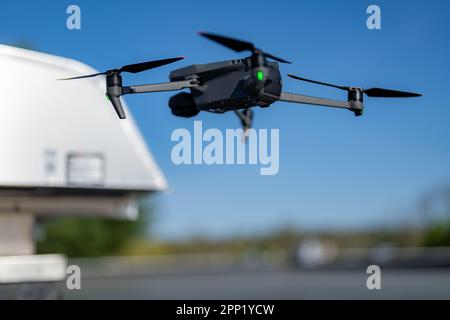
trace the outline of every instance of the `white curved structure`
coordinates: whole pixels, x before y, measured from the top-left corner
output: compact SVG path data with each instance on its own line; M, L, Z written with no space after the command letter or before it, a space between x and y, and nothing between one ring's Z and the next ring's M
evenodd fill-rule
M94 73L94 69L77 61L38 52L0 45L0 213L27 212L38 214L96 214L125 217L133 217L136 213L134 202L137 196L150 192L162 190L166 187L166 182L145 144L131 116L124 120L119 120L105 94L105 81L103 77L74 81L57 81L56 79Z

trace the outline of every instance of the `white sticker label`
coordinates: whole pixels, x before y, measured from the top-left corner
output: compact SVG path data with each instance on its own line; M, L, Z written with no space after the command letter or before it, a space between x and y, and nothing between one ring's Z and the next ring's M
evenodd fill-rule
M68 185L87 186L98 186L103 184L104 180L105 165L104 161L104 157L100 154L93 154L73 153L68 156Z

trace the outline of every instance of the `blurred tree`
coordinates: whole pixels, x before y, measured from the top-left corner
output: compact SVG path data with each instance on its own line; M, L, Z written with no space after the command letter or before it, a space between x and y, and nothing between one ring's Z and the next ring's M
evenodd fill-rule
M445 246L450 246L450 222L446 221L441 222L437 222L428 227L425 232L424 237L424 246L436 247Z
M450 246L450 184L446 184L440 186L433 190L423 198L420 204L420 209L426 225L424 232L423 243L426 246Z
M41 222L40 228L41 234L37 242L37 250L39 254L54 253L63 253L70 257L94 257L118 254L121 248L131 241L145 234L146 228L149 222L152 210L146 206L141 206L139 217L136 221L126 221L95 217L77 217L59 218Z

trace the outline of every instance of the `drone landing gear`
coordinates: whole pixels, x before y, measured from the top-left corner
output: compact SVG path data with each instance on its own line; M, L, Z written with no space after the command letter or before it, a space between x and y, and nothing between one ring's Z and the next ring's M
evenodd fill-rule
M239 118L244 131L242 139L243 143L246 143L248 138L248 130L251 129L253 120L253 112L249 107L248 109L244 109L243 111L238 110L234 110L235 113Z
M253 118L253 112L250 108L242 111L238 110L236 110L234 111L239 118L241 122L244 131L244 135L252 126Z

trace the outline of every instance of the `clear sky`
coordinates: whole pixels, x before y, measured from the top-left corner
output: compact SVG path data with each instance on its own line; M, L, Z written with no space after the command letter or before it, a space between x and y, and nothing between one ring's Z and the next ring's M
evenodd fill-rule
M171 116L167 103L170 93L127 96L127 101L147 142L170 184L170 190L157 198L158 217L152 231L160 237L178 238L195 234L226 236L238 233L261 232L285 226L309 229L364 227L372 224L409 221L408 213L422 193L450 178L450 82L449 78L450 64L450 2L445 0L347 1L234 1L132 1L97 0L93 1L33 1L2 0L0 11L0 43L12 44L24 42L41 51L77 59L102 70L140 61L183 55L187 59L175 65L138 75L126 76L126 84L136 84L166 81L169 70L189 64L219 61L244 56L199 37L197 31L208 31L252 41L269 52L295 62L281 67L283 74L291 73L333 83L366 87L377 86L424 93L424 98L410 100L366 99L365 117L357 118L347 111L281 103L274 104L270 109L256 109L255 128L280 128L280 172L274 176L260 176L256 166L174 166L170 158L172 131L177 128L192 128L194 119L184 119ZM285 90L334 98L345 98L345 93L285 78ZM232 113L224 115L201 114L197 117L205 126L223 129L240 126ZM82 12L82 31L66 30L66 7L71 4L80 5ZM366 28L366 8L371 4L378 4L382 11L382 30L372 32Z

